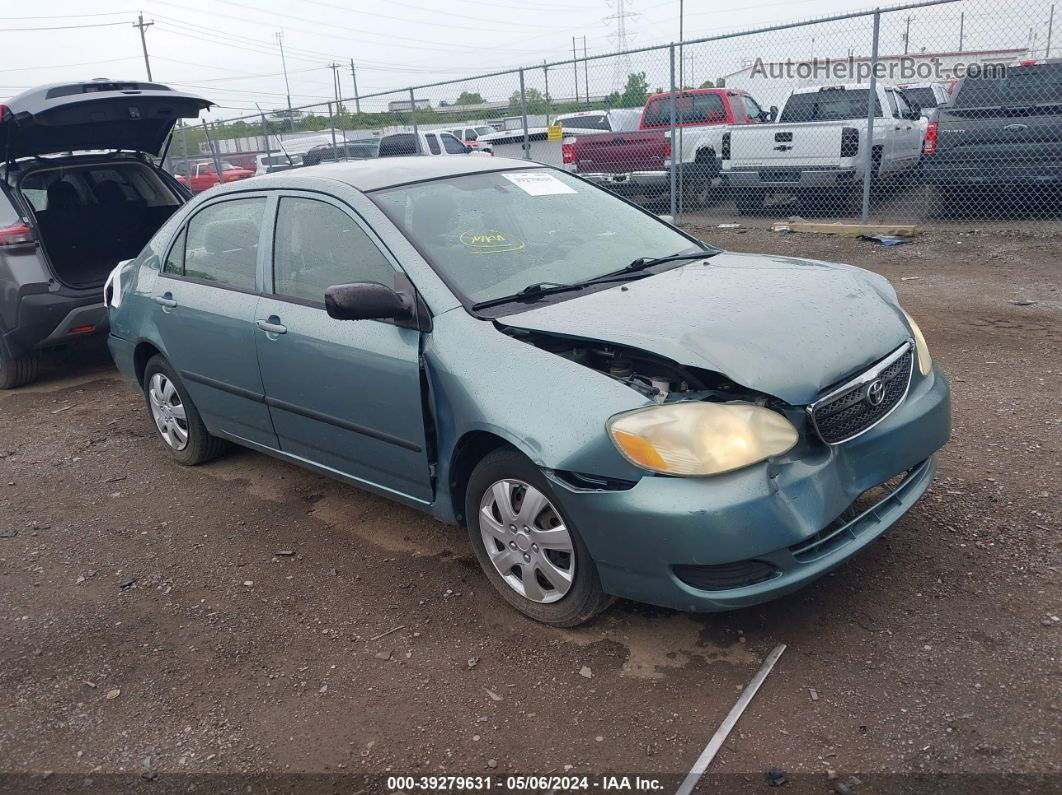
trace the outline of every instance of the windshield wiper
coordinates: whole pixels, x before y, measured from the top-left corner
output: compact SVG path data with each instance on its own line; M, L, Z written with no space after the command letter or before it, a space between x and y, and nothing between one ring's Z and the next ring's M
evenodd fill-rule
M656 265L674 261L705 259L710 258L722 252L718 249L712 249L683 254L678 254L652 258L641 257L633 261L624 268L622 272L640 271Z
M470 307L474 310L486 308L516 301L536 299L541 296L562 292L581 289L584 283L574 284L567 284L552 282L537 282L526 286L515 293L475 303Z
M715 248L714 250L703 250L691 253L671 255L653 258L641 257L633 261L618 271L604 274L581 283L582 285L603 283L638 278L647 275L640 272L657 265L677 261L688 261L710 258L722 252Z
M576 291L591 285L642 278L651 274L640 273L653 266L674 261L705 259L719 254L722 250L715 249L653 258L639 258L633 261L622 269L583 281L569 284L550 282L539 282L528 285L515 293L471 304L471 309L476 310L523 300L532 300L543 296L570 291Z

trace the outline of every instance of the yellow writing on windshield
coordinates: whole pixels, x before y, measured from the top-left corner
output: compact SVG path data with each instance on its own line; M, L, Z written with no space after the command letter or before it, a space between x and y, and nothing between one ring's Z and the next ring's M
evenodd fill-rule
M476 232L470 231L463 232L459 237L460 242L474 254L483 254L509 252L523 249L526 245L524 241L514 239L511 235L507 235L498 230L491 229Z

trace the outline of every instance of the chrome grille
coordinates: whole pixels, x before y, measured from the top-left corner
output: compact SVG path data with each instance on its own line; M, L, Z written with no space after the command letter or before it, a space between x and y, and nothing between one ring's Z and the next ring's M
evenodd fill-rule
M821 439L828 444L838 444L853 438L870 429L887 417L905 399L910 383L913 366L913 346L908 342L859 376L820 398L807 409L813 426Z

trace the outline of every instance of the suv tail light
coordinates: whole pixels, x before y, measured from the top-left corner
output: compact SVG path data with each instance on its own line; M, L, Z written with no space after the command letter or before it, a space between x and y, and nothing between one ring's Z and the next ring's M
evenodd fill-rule
M0 227L0 248L17 247L31 245L35 242L35 238L33 230L29 225L20 221L16 223L5 227Z
M934 154L937 148L938 132L938 122L934 120L928 123L926 130L923 147L923 154Z
M723 134L721 141L721 147L720 160L729 160L731 157L731 135L729 131Z
M562 163L568 165L575 163L575 153L574 144L570 143L562 143Z
M669 161L672 156L672 142L670 137L664 137L664 148L663 153L664 159Z
M855 157L859 151L859 130L855 128L846 128L842 129L840 152L840 157Z

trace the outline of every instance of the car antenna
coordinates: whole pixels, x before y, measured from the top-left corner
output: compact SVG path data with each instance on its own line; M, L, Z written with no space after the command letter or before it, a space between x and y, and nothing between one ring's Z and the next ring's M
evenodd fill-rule
M290 154L287 150L279 133L276 136L279 147L287 159L290 167L294 167L294 163ZM266 121L265 116L261 109L259 104L256 102L255 104L259 111L259 113L262 118L264 127ZM268 140L266 140L266 146L268 151ZM268 127L266 127L267 134L268 136Z

